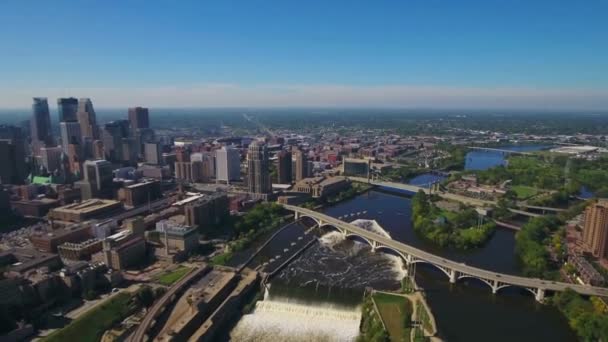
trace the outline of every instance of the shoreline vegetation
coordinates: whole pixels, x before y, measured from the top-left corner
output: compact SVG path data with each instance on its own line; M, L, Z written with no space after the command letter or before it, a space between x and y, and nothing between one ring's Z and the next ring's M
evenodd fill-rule
M227 250L223 253L215 256L211 258L211 262L216 265L226 265L232 258L235 253L247 249L254 241L279 228L286 222L282 206L273 202L257 204L243 216L234 218L231 224L234 229L236 237L227 243ZM303 207L314 209L318 209L327 206L333 205L355 197L371 189L373 186L361 183L352 183L349 188L340 192L335 195L322 200L318 200L305 203Z
M412 216L414 231L425 239L434 243L442 247L451 247L464 250L479 247L485 244L493 234L496 226L494 222L490 222L477 226L478 216L477 212L471 208L464 208L459 212L454 212L442 210L437 207L423 191L419 191L412 199Z
M216 265L224 265L230 261L235 252L241 251L247 248L258 238L276 229L285 223L285 218L282 213L283 209L278 203L260 203L255 206L243 216L235 218L233 225L235 234L235 238L227 243L226 250L224 253L215 256L211 258L211 262Z

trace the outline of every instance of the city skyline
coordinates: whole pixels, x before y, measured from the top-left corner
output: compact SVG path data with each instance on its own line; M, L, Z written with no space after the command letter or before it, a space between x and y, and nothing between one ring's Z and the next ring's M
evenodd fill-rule
M0 38L6 51L0 69L0 108L26 108L32 97L92 97L99 107L129 107L142 103L154 107L383 107L547 109L564 108L587 110L605 109L608 103L608 50L603 42L608 27L602 15L608 9L605 3L559 4L543 1L510 3L473 1L437 5L414 1L405 3L349 4L347 12L344 5L318 2L294 3L275 2L217 3L181 2L177 4L124 4L120 5L92 4L86 8L59 1L50 6L41 6L35 11L20 3L4 4L0 16ZM52 37L64 37L79 44L56 44Z

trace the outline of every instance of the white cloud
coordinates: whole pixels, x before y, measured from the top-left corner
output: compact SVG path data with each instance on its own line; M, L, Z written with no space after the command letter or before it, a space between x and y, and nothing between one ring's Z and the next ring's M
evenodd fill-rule
M129 88L118 87L90 88L45 88L29 89L0 87L0 108L25 108L30 105L32 96L47 96L53 104L56 97L91 97L96 107L126 107L140 105L151 107L339 107L417 107L440 108L495 108L518 109L584 109L603 110L608 109L608 90L497 88L468 88L460 87L396 85L392 86L360 86L325 84L315 85L301 85L263 84L250 86L231 84L200 84L188 86L176 86Z

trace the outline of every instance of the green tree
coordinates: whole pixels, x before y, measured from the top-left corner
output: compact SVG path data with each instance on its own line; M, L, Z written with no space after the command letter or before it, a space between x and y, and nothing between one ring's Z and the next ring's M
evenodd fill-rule
M136 294L135 299L138 305L142 307L150 307L153 303L155 299L154 293L151 287L149 286L144 286L140 288Z

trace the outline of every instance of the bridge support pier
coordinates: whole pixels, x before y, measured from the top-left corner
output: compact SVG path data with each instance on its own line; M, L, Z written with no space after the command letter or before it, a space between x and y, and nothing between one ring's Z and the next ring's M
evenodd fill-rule
M544 300L545 294L545 290L540 288L537 288L535 292L535 298L537 302L542 303Z
M294 220L295 220L297 221L300 217L300 213L297 211L295 211L294 214Z
M371 252L374 253L375 253L378 246L378 243L375 241L371 241Z
M454 270L450 270L449 273L449 278L450 276L449 282L453 284L456 283L457 279L457 272Z
M498 281L493 281L492 284L492 293L495 294L496 294L499 288L499 284Z

